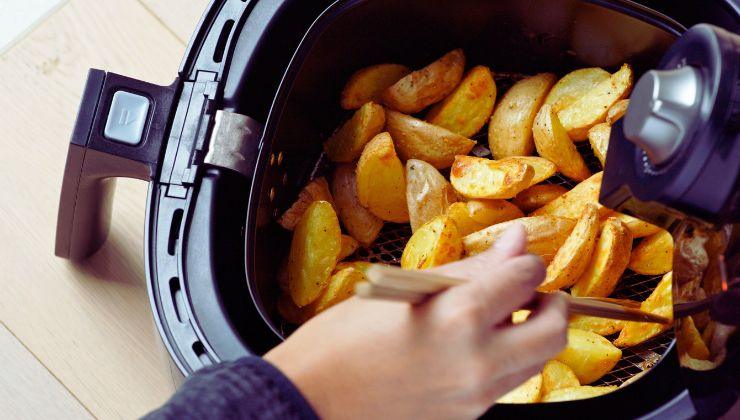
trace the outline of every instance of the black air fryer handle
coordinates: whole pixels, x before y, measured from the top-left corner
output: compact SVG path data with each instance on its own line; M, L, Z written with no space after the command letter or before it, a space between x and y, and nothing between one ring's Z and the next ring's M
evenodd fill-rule
M74 260L82 260L97 251L106 239L109 230L112 198L116 177L125 177L149 180L156 174L159 155L176 89L177 81L168 87L158 86L104 71L90 69L69 147L62 186L58 215L55 250L57 256ZM131 127L138 141L134 142L129 134L113 131L117 127L127 130ZM116 107L111 107L116 96Z

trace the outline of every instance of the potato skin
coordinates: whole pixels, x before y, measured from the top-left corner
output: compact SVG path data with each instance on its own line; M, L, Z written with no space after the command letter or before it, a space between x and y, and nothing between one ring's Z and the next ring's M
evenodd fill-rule
M611 129L610 125L606 123L599 123L589 129L587 135L588 139L594 154L600 162L603 168L605 165L605 161L607 154Z
M532 216L549 215L574 219L578 219L581 215L586 204L593 204L597 206L600 218L604 216L610 211L600 204L598 200L603 172L598 172L580 183L572 189L549 203L531 213Z
M547 93L555 82L556 76L550 73L541 73L519 81L507 91L495 109L489 123L488 134L489 147L495 159L499 159L510 156L524 156L531 155L534 149L532 130L533 121L537 112L544 101Z
M632 236L628 229L616 218L609 218L604 224L589 265L571 289L571 294L575 296L598 297L606 297L612 293L628 264L632 241Z
M382 94L386 89L411 72L409 68L400 64L384 63L369 66L359 70L352 75L346 84L341 94L340 106L344 109L356 109L368 102L380 102Z
M552 184L538 184L530 187L517 194L511 202L527 214L543 206L569 191L566 188L560 185Z
M404 249L401 259L401 267L405 269L418 270L430 268L458 260L462 253L462 241L455 223L444 214L433 219L418 229L409 240Z
M288 230L293 230L310 204L316 201L322 200L333 204L333 199L332 195L329 191L328 183L325 178L319 177L306 184L300 192L296 200L289 209L284 212L278 220L278 224Z
M443 128L395 111L387 111L386 128L393 139L399 156L402 160L415 159L423 160L438 169L451 167L456 155L466 155L476 145L474 141Z
M542 106L535 118L533 125L533 136L535 145L539 155L552 161L560 172L567 177L577 181L582 181L589 177L591 173L580 154L566 132L552 107L546 104Z
M557 81L548 94L545 100L545 104L551 106L555 112L556 112L574 102L598 84L609 79L610 73L598 67L584 68L575 70L567 74Z
M360 203L376 216L387 221L399 223L405 223L409 221L408 209L406 203L406 184L404 167L396 154L390 134L385 132L377 135L367 144L358 162L356 170L357 193Z
M357 194L355 168L355 164L341 164L336 167L333 175L332 188L332 192L340 219L347 232L361 244L366 247L370 246L378 236L384 224L384 222L360 204Z
M314 301L321 293L329 282L331 273L336 265L341 249L341 232L338 219L330 203L323 201L316 201L310 205L295 228L288 258L288 286L290 295L294 303L301 308Z
M628 267L634 272L645 275L657 275L664 274L672 269L674 249L673 239L670 233L664 230L658 232L645 238L636 246L631 255Z
M665 274L651 294L640 306L641 310L665 317L672 321L673 320L672 289L672 271ZM624 327L615 341L614 344L619 347L630 347L642 343L673 327L673 323L664 324L633 322L625 322Z
M477 133L485 124L492 113L496 98L496 86L490 69L485 66L477 66L469 70L455 90L446 98L432 107L426 117L426 121L449 130L465 137L469 137Z
M573 371L581 384L589 384L599 379L611 370L621 358L622 352L605 338L595 333L569 328L568 331L568 343L563 351L555 357L555 359L569 366Z
M411 159L406 162L406 195L412 233L427 222L440 215L445 214L450 205L458 200L454 190L448 181L429 163L415 159Z
M534 170L530 165L517 161L498 161L470 156L459 155L455 157L450 173L450 181L457 192L468 198L499 199L506 199L511 198L529 186L534 175Z
M437 60L423 68L410 73L385 90L381 97L384 104L390 108L408 114L419 112L428 106L440 101L450 94L459 83L462 78L465 65L465 56L462 49L456 49L449 52Z
M369 102L361 106L349 120L344 123L324 144L324 149L329 159L335 162L351 162L358 158L366 144L375 136L381 132L385 124L385 112L383 107L373 102Z

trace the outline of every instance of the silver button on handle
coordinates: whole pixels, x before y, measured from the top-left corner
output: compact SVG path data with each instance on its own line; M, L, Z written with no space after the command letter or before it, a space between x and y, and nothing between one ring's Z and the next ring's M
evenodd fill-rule
M641 77L635 87L630 99L630 106L624 121L624 131L625 137L643 149L653 165L659 165L669 160L689 133L699 113L702 84L702 74L694 67L687 66L672 70L651 70Z

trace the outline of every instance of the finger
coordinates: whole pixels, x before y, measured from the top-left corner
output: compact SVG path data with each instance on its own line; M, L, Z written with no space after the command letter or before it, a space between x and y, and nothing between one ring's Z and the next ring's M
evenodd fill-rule
M519 324L493 331L489 344L491 351L497 351L504 355L507 359L502 366L505 375L512 373L524 366L530 366L541 363L553 358L564 348L567 342L567 305L562 296L552 294L542 299L538 307L524 323Z

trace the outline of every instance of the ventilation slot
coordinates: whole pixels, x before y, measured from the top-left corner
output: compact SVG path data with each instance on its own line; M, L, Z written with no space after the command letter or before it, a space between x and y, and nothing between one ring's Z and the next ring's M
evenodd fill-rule
M199 341L193 343L192 348L194 352L198 358L204 366L210 366L213 362L207 354L203 344Z
M222 61L227 41L228 41L231 31L234 25L234 20L227 20L224 24L220 33L213 57L214 62L219 63Z
M183 215L183 209L177 209L174 213L172 219L169 236L167 250L169 255L175 255L175 251L177 247L180 236L180 229L182 221Z
M169 284L172 300L174 303L174 308L177 319L180 323L184 323L187 318L187 312L183 295L182 291L180 287L179 279L176 277L170 278Z

